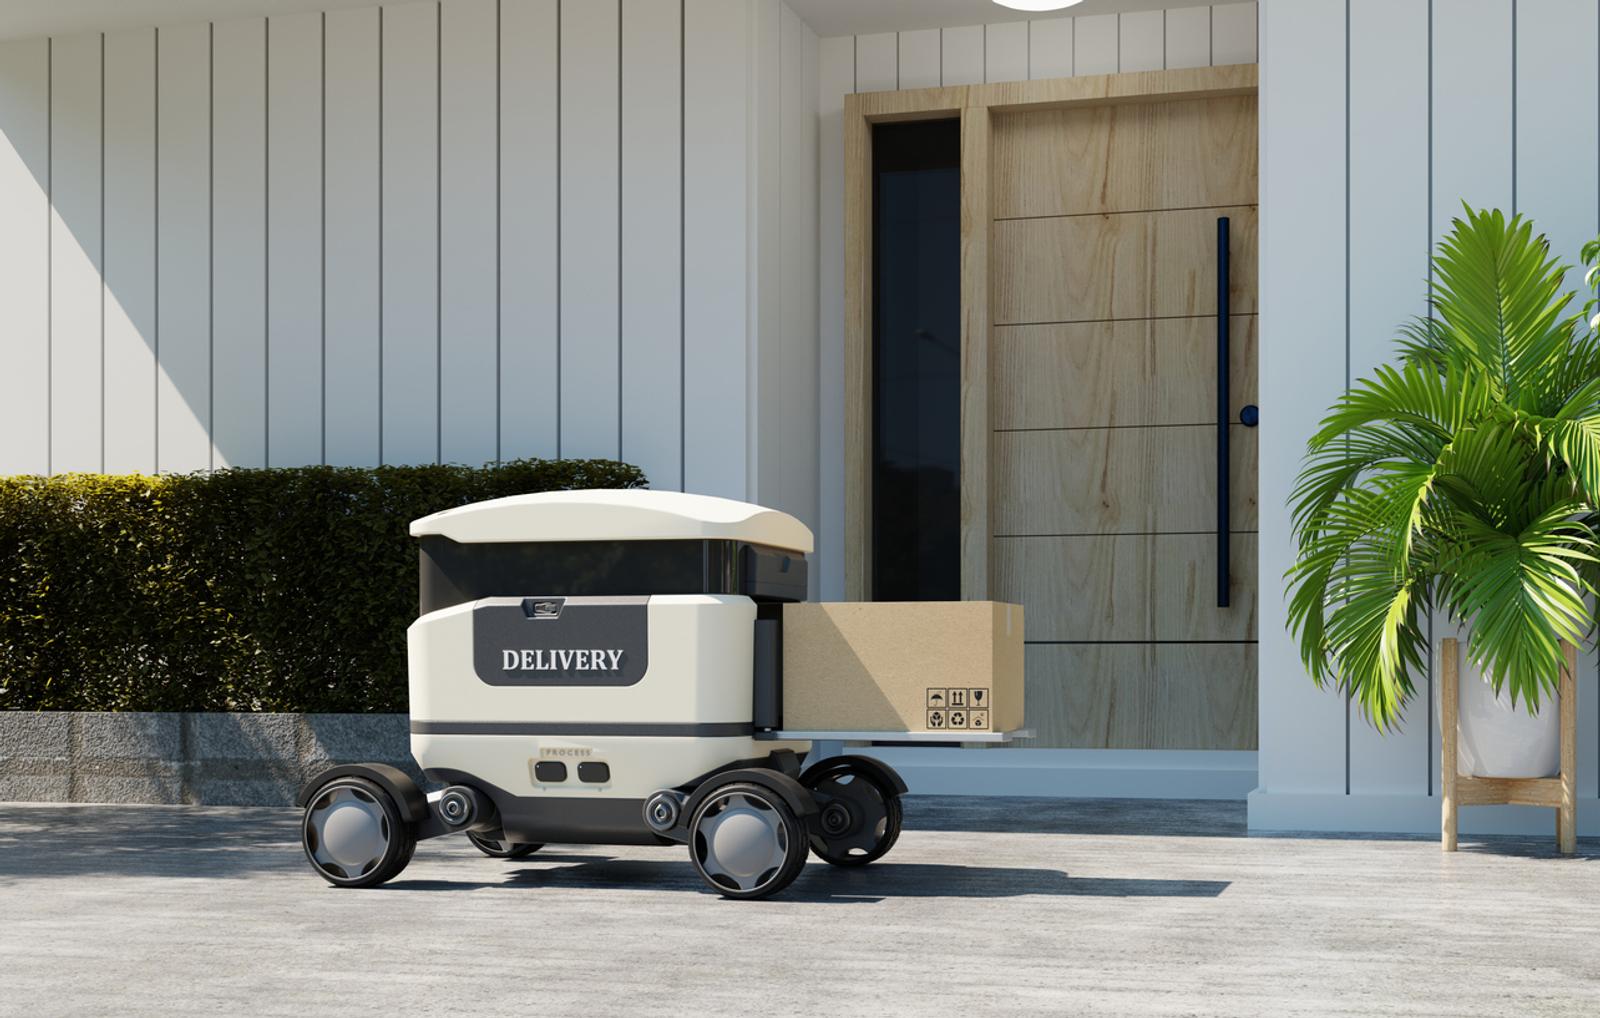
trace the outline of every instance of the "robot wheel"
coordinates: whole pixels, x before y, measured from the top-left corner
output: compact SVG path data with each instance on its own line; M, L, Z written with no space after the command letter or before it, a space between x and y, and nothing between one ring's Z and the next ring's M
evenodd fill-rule
M688 847L692 864L709 887L725 897L737 899L762 899L787 888L798 876L806 860L808 845L805 826L780 795L756 783L734 782L714 790L699 803L690 822Z

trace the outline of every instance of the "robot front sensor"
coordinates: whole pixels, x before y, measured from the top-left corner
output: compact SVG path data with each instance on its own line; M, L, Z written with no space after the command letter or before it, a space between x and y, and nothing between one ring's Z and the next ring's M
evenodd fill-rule
M411 751L429 781L446 787L427 795L406 773L382 764L340 765L322 772L302 790L304 852L317 874L339 887L369 887L391 879L407 866L418 840L461 833L488 856L518 859L548 844L685 845L693 867L710 887L729 898L762 898L793 882L811 852L835 866L859 866L884 856L900 836L902 779L871 757L835 756L802 767L812 742L784 740L780 729L782 604L806 600L810 530L788 514L723 498L627 489L518 495L440 512L415 522L410 533L420 539L420 615L408 630Z

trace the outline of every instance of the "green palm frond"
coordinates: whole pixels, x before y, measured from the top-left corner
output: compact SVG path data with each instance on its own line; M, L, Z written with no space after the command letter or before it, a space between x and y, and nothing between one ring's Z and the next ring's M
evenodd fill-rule
M1468 208L1435 254L1430 316L1401 326L1398 364L1379 368L1335 402L1312 438L1289 504L1299 557L1287 574L1290 626L1312 680L1344 689L1381 730L1397 724L1427 663L1427 618L1436 607L1474 623L1467 654L1514 697L1537 707L1556 686L1562 641L1581 641L1595 624L1589 602L1600 576L1600 340L1579 315L1567 313L1574 296L1562 289L1567 270L1551 256L1548 242L1524 218ZM1585 261L1600 258L1599 244L1585 249Z

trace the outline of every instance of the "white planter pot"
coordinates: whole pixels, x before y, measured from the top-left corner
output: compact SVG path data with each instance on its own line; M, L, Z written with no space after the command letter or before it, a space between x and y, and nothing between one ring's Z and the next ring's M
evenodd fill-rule
M1508 687L1502 689L1498 696L1480 668L1466 654L1471 628L1465 623L1457 630L1459 682L1458 713L1458 773L1474 776L1513 778L1542 778L1559 774L1560 728L1559 698L1554 695L1542 699L1538 715L1531 715L1522 701L1513 707Z

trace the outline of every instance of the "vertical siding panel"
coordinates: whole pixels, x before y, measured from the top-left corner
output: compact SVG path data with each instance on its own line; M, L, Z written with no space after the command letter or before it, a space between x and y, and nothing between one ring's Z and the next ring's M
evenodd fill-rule
M747 115L749 10L743 0L685 0L685 228L684 303L685 377L685 490L738 498L747 497L746 440L746 241L748 220Z
M5 337L6 370L0 373L0 472L11 474L46 474L49 470L49 239L52 216L48 204L49 154L48 95L49 89L49 41L44 39L0 42L0 321Z
M856 91L867 92L894 90L898 88L898 47L897 34L893 32L860 35L856 37Z
M678 383L683 370L680 324L681 70L680 5L653 0L624 0L622 15L622 234L622 460L641 467L655 489L677 489L681 483L681 390Z
M313 12L268 18L267 189L268 233L267 264L268 465L293 466L322 461L322 166L322 14Z
M940 85L940 33L937 28L902 32L898 33L898 87L906 89L932 87Z
M945 86L983 83L985 62L984 29L982 25L942 29L941 83ZM858 86L859 91L867 90Z
M1600 79L1597 63L1597 5L1589 0L1546 0L1520 4L1517 9L1516 203L1519 211L1534 218L1536 229L1550 237L1553 255L1576 267L1581 245L1595 235L1600 210L1597 206L1596 182L1599 178L1596 81ZM1582 289L1582 269L1568 273L1567 286Z
M433 463L438 457L437 128L437 5L428 3L384 7L382 11L382 455L385 463Z
M1219 5L1212 7L1212 64L1218 66L1257 62L1257 28L1258 20L1257 3L1250 2ZM1452 2L1449 17L1457 16Z
M1066 17L1032 21L1030 25L1029 36L1030 53L1029 64L1030 78L1043 79L1072 76L1073 72L1073 18Z
M818 414L820 523L813 560L817 565L818 597L835 600L845 597L843 545L844 522L843 455L844 328L843 315L843 201L844 179L842 119L843 97L852 90L854 69L851 37L821 39L818 46L818 165L819 169L818 302Z
M1119 70L1124 72L1158 70L1164 66L1165 25L1164 12L1158 10L1124 13L1119 16Z
M158 110L157 115L157 301L158 380L157 397L158 468L164 472L182 472L207 469L214 463L211 440L210 249L210 26L204 23L157 29Z
M619 9L613 0L563 0L561 12L561 378L561 455L581 457L617 457L619 450L619 181Z
M984 30L985 53L984 73L986 82L1002 82L1028 80L1029 47L1028 42L1028 22L1022 21L988 24Z
M1536 230L1549 236L1554 256L1575 267L1566 277L1566 286L1586 293L1578 254L1582 244L1595 235L1600 217L1595 186L1600 177L1597 97L1595 84L1600 78L1597 49L1597 6L1589 0L1545 0L1539 3L1521 3L1517 9L1516 201L1518 210L1533 218ZM1600 760L1600 690L1597 686L1597 664L1594 652L1580 650L1578 679L1579 729L1579 795L1593 797L1600 786L1597 764Z
M534 0L501 4L500 221L500 399L501 457L556 456L558 427L558 161L558 0Z
M1428 242L1428 0L1350 0L1350 190L1349 380L1369 377L1377 365L1393 362L1398 325L1412 316L1426 312L1426 262ZM1354 703L1350 707L1350 791L1354 794L1426 794L1431 737L1427 682L1422 676L1418 696L1408 710L1401 731L1380 736Z
M804 483L796 502L802 507L801 517L816 535L821 532L820 484L821 462L818 427L820 340L818 291L819 252L818 73L820 63L818 38L810 28L796 19L796 26L802 38L802 73L800 86L798 163L802 170L802 183L797 192L801 227L799 279L803 281L800 306L797 311L801 341L795 385L799 403L793 428L801 449L797 471ZM821 575L807 572L810 597L820 596Z
M214 392L213 441L218 466L260 467L266 464L267 430L267 350L266 339L267 233L266 20L255 18L216 24L214 29L213 260L213 322Z
M326 261L323 279L325 310L325 450L327 462L338 465L373 465L379 462L380 415L379 402L380 345L379 340L379 11L375 8L327 12L326 31L324 240Z
M102 378L101 75L102 35L92 34L52 40L50 145L51 185L51 463L55 472L102 470Z
M1074 19L1074 74L1079 75L1113 73L1118 70L1119 51L1118 36L1119 28L1117 14L1103 14L1078 17Z
M784 283L780 263L783 242L780 195L787 182L781 151L780 40L779 0L756 0L751 6L753 21L752 52L753 68L752 121L756 150L754 154L752 244L749 264L753 335L749 382L754 465L752 500L765 505L777 502L782 473L781 452L782 395L780 302ZM891 81L894 76L895 52L891 45L888 53Z
M441 6L440 129L440 194L441 448L444 461L479 465L497 458L496 225L496 0L458 0Z
M1305 437L1313 432L1323 411L1342 392L1345 367L1345 224L1344 68L1345 6L1343 0L1306 0L1270 8L1267 23L1271 58L1261 66L1261 246L1266 253L1260 264L1260 384L1263 418L1272 425L1260 432L1260 497L1262 506L1286 506L1300 464ZM1300 664L1297 645L1286 630L1286 602L1272 595L1296 556L1287 513L1264 513L1261 518L1259 575L1265 579L1260 608L1260 775L1265 792L1342 794L1345 787L1345 705L1341 696L1314 688Z
M782 281L778 321L780 330L779 403L780 470L778 477L778 506L815 528L816 482L815 270L816 190L815 114L812 82L807 70L807 42L812 34L787 6L781 6L781 123L780 146L782 249L777 270Z
M104 324L105 366L104 416L105 470L110 473L151 472L155 469L155 32L147 28L107 35L105 43L105 201Z
M1203 6L1165 10L1165 67L1169 69L1190 68L1208 66L1211 61L1211 9Z
M1475 207L1499 208L1510 212L1513 204L1511 0L1457 0L1447 12L1436 9L1433 24L1433 228L1435 240L1449 232L1452 219L1461 215L1463 199Z

